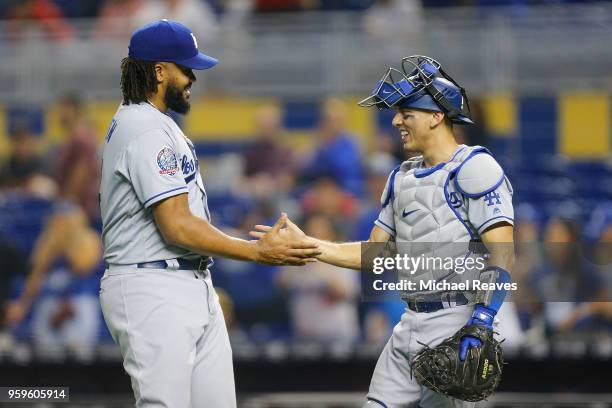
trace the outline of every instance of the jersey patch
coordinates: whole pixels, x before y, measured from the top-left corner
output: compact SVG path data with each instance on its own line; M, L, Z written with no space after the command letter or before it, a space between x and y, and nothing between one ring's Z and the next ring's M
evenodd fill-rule
M159 174L162 175L168 175L172 176L176 174L178 170L178 165L175 153L172 149L168 147L164 147L158 152L157 157L157 164L160 169Z

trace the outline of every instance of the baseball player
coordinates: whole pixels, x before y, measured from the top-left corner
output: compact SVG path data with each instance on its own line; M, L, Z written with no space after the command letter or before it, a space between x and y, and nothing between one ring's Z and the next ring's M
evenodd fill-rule
M230 345L218 299L213 289L210 272L212 254L241 260L278 264L303 265L319 253L314 243L278 237L278 231L287 218L283 213L273 231L260 242L243 240L226 235L211 224L206 195L193 144L166 113L168 108L185 115L190 109L190 89L196 78L192 70L210 69L217 64L217 60L198 51L196 39L190 29L177 22L162 20L142 27L131 36L128 55L121 63L121 86L123 101L111 122L104 147L100 199L103 228L104 257L107 267L101 283L100 299L105 320L113 337L120 347L126 372L130 375L137 407L206 407L225 408L236 407L236 403Z
M465 91L431 58L423 56L403 58L401 69L389 68L370 96L360 102L360 106L396 109L392 124L400 131L405 151L421 154L404 162L391 172L381 199L382 208L371 232L369 242L395 241L398 252L411 250L405 248L415 244L432 250L426 253L469 257L475 242L482 242L490 252L486 268L476 271L481 280L498 284L508 283L514 260L512 188L502 169L487 149L479 146L458 145L453 134L453 125L472 124ZM441 407L473 407L474 403L455 399L419 384L411 373L410 362L425 346L434 347L466 326L480 326L491 329L507 290L470 290L455 292L435 290L406 290L401 294L407 303L407 308L378 360L364 407L370 408ZM337 266L361 269L361 242L337 243L315 240L322 252L318 259ZM475 336L461 336L457 353L462 362L482 345ZM436 275L436 271L424 270L421 278L452 280L459 272L444 270L445 276ZM256 226L251 235L258 238L272 227ZM288 229L297 234L301 232L290 220ZM412 278L399 270L400 278Z

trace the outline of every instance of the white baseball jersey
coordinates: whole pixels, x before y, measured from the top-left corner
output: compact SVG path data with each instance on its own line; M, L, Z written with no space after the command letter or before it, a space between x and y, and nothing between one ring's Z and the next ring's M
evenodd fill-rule
M207 205L207 197L199 170L199 165L193 145L173 120L149 103L121 105L111 123L104 146L100 195L100 202L103 227L104 261L109 264L118 265L134 264L183 257L200 256L185 249L169 245L164 240L154 221L151 206L159 201L175 195L188 193L189 206L192 214L209 221L210 215Z

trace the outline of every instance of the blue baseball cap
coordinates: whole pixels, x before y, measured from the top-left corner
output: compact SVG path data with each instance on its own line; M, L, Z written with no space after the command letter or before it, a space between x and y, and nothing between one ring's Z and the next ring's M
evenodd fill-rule
M147 61L163 61L172 62L191 69L202 70L211 68L217 64L219 60L204 54L198 50L195 36L188 27L178 22L163 19L146 25L134 32L131 37L128 49L128 56L132 58Z

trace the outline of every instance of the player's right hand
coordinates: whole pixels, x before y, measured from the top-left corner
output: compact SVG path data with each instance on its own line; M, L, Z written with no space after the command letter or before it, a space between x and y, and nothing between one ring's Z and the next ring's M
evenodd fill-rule
M288 225L287 214L283 212L273 227L263 226L255 226L260 228L256 231L252 231L250 235L260 239L256 242L257 254L257 261L263 263L274 265L304 265L311 262L316 262L316 256L321 254L317 244L303 233L299 228L282 228Z

